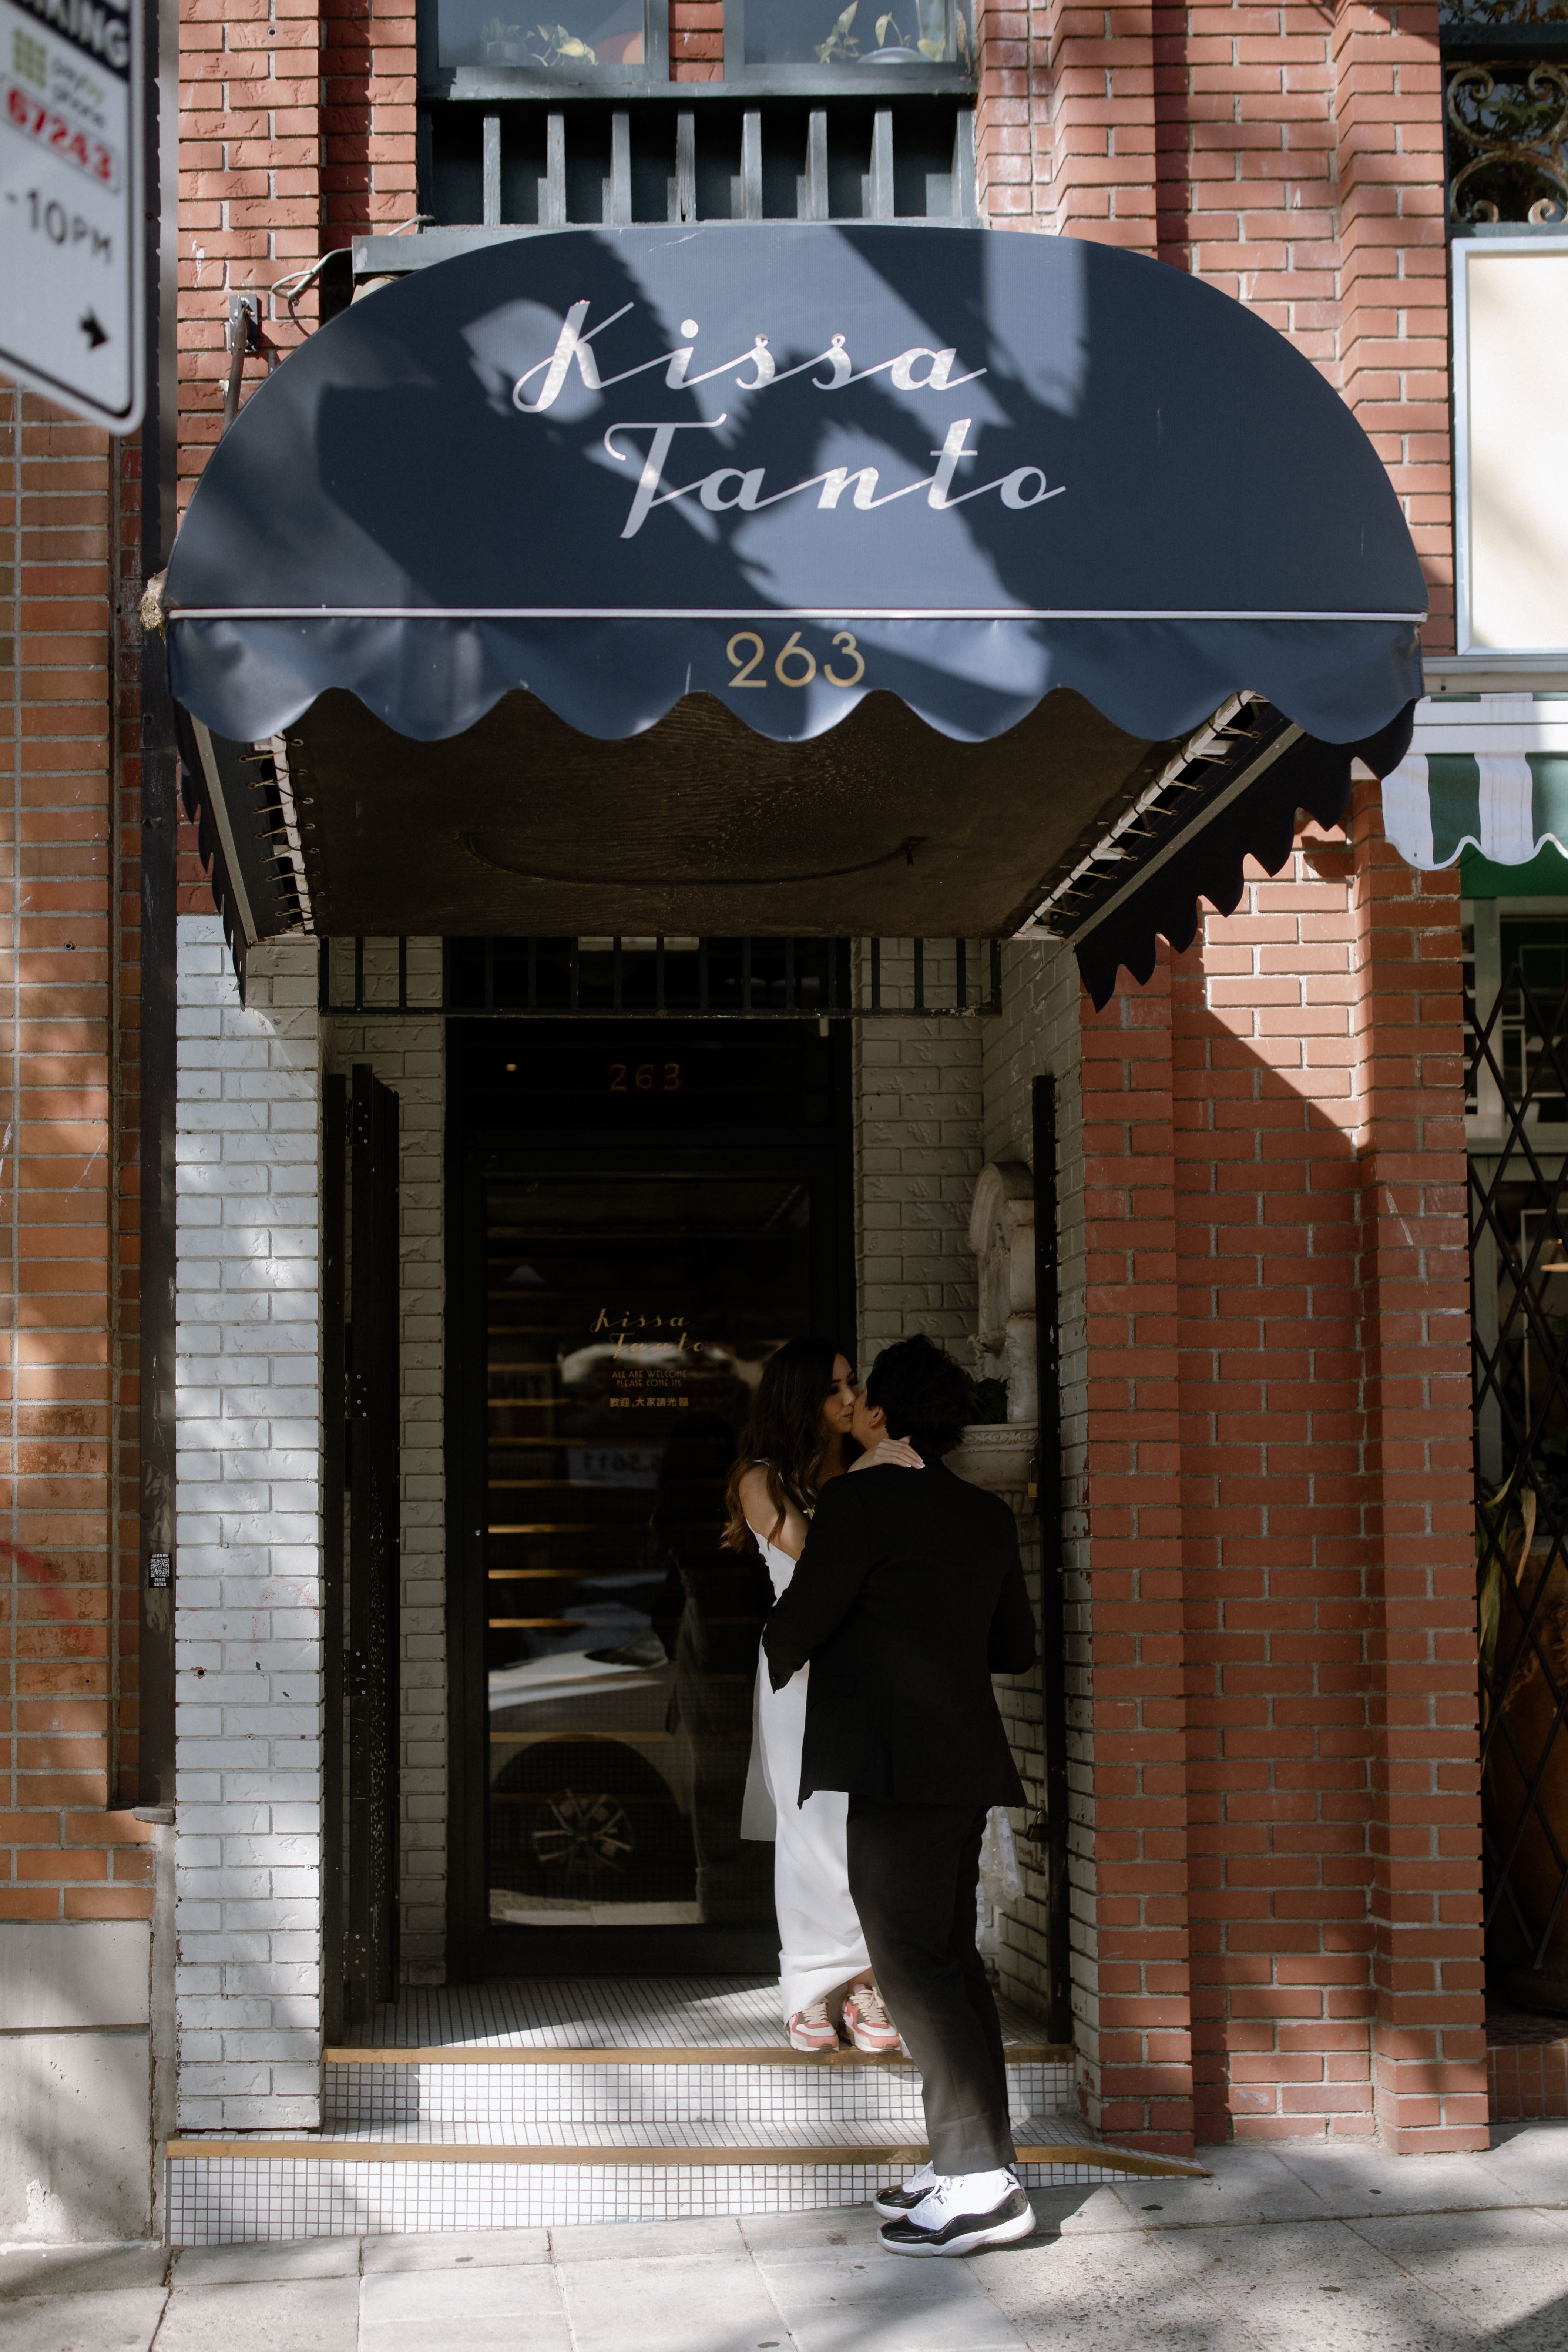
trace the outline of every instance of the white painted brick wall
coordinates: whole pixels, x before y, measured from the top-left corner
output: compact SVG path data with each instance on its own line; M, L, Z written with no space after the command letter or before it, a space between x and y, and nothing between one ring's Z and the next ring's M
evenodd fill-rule
M1067 1496L1069 1744L1069 1869L1073 1892L1075 2002L1086 2019L1093 2011L1093 1882L1086 1477L1086 1370L1079 976L1069 954L1049 946L1018 943L1003 950L1002 1015L964 1024L902 1017L869 1019L856 1026L855 1076L859 1346L863 1369L888 1341L923 1329L970 1364L977 1309L977 1270L966 1236L974 1180L987 1160L1033 1160L1032 1080L1045 1072L1057 1076L1064 1471ZM1026 2002L1044 1994L1047 1963L1045 1876L1027 1841L1019 1841L1025 1891L1003 1926L1004 1988ZM1030 1800L1015 1826L1044 1811L1043 1730L1038 1672L998 1692ZM883 1002L909 1002L913 954L905 942L883 944ZM931 945L926 963L926 1001L952 1002L953 972ZM1040 1600L1040 1547L1024 1522L1026 1569L1037 1610ZM859 1000L868 1001L868 950L857 948Z
M982 1024L878 1016L856 1023L854 1072L858 1341L862 1371L888 1342L920 1331L948 1345L967 1367L978 1304L976 1265L966 1243L970 1203L981 1165ZM913 951L908 942L887 941L882 950L882 999L889 1005L910 1001ZM950 960L936 954L934 942L926 953L925 1002L950 1003L955 980ZM857 946L858 1002L869 1003L867 949Z
M321 1734L320 1232L321 1065L314 944L279 942L253 952L244 1009L217 917L181 916L178 925L176 1359L176 1891L179 2125L187 2131L313 2126L320 2116Z
M1087 1475L1087 1361L1079 982L1071 953L1052 944L1014 943L1003 950L1003 1015L984 1026L984 1150L986 1161L1013 1158L1033 1163L1032 1081L1047 1073L1057 1079L1060 1399L1063 1458L1068 1734L1068 1833L1074 2011L1086 2042L1092 2034L1097 2004ZM1004 1929L1003 1987L1026 2001L1046 1984L1045 1876L1027 1841L1019 1843L1026 1891ZM1044 1801L1041 1701L1037 1674L1005 1695L1011 1734L1036 1811ZM1026 1551L1032 1597L1038 1602L1040 1563L1037 1538Z
M447 1769L444 1412L445 1249L443 1213L445 1087L444 1022L380 1016L361 1020L336 1016L328 1026L327 1066L346 1076L355 1062L367 1062L400 1102L401 1391L401 1627L400 1885L402 1970L410 1982L440 1983L445 1976ZM441 941L411 938L407 950L407 1000L414 1004L441 1003ZM391 941L366 941L365 995L369 1003L396 993L395 947ZM352 950L346 942L334 950L333 1000L352 994Z

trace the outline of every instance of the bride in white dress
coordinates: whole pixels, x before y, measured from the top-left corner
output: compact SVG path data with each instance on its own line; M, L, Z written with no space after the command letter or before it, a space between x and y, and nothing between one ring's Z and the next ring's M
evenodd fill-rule
M798 1804L809 1665L776 1693L761 1669L756 1685L756 1729L742 1824L742 1837L774 1840L782 2004L790 2042L798 2050L822 2052L839 2047L839 2023L857 2048L880 2053L898 2051L900 2042L878 1991L848 1886L846 1845L847 1798L842 1791L818 1790ZM770 1573L776 1600L793 1577L822 1486L846 1470L881 1464L922 1467L912 1447L889 1439L848 1466L843 1459L856 1394L850 1362L827 1341L806 1339L789 1341L770 1360L762 1377L742 1447L729 1483L726 1545L740 1551L752 1537Z

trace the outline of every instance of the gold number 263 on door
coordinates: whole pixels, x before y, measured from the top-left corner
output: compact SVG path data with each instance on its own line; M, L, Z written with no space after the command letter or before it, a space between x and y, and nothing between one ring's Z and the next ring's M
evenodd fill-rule
M730 637L725 652L734 672L729 683L732 688L765 690L770 681L763 672L768 660L768 649L762 636L753 631L741 631ZM804 688L819 674L816 659L795 630L778 650L771 665L773 677L785 688ZM820 675L832 686L845 689L858 684L866 675L866 661L851 631L839 631L832 636L836 656L850 666L845 675L831 661L822 664Z

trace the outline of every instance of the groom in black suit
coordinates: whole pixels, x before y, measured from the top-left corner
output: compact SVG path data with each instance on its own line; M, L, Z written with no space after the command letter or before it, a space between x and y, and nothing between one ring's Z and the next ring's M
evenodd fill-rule
M907 1437L923 1460L918 1472L890 1465L833 1480L823 1490L798 1567L768 1619L763 1641L774 1689L811 1662L799 1801L819 1789L848 1791L848 1879L879 1987L921 2075L931 2163L876 2200L890 2252L955 2255L1029 2234L1035 2215L1016 2177L1000 2021L975 1942L978 1858L988 1808L1024 1801L990 1676L1025 1672L1036 1658L1036 1629L1025 1590L1013 1514L1004 1502L953 1475L940 1458L958 1444L968 1412L968 1384L959 1365L927 1339L895 1343L879 1354L858 1402L852 1434L868 1448L885 1435Z

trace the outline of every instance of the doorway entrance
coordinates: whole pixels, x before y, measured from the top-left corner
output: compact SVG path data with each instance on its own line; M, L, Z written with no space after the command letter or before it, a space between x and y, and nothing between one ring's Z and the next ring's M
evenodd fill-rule
M852 1350L854 1291L848 1039L814 1022L454 1021L449 1029L451 1381L452 1953L468 1974L646 1974L766 1969L775 1965L771 1847L740 1838L758 1642L769 1589L759 1561L721 1548L724 1485L762 1367L784 1339L816 1329Z

